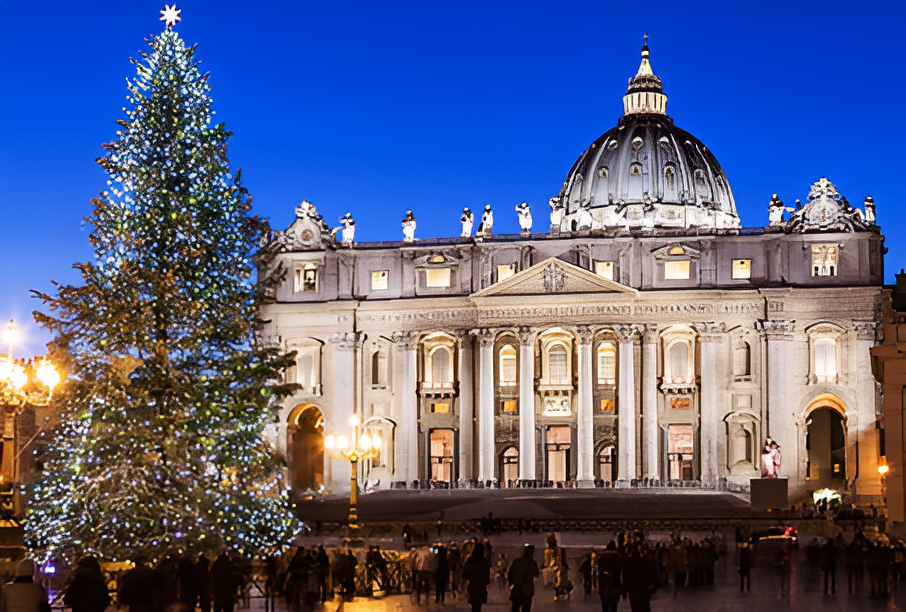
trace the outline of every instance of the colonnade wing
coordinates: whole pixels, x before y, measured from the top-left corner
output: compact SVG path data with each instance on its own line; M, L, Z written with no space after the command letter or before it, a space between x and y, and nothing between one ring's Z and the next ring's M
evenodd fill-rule
M510 277L471 294L470 298L480 298L497 296L604 293L615 293L638 294L637 290L570 263L552 257L536 264Z

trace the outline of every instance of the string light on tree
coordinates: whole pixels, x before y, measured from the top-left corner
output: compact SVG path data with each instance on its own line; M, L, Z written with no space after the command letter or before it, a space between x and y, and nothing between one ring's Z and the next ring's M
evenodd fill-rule
M51 355L69 372L69 382L59 397L60 426L49 439L42 481L36 485L26 524L28 542L47 559L92 553L108 560L122 560L138 553L157 556L163 548L210 550L227 547L253 554L270 554L290 545L298 529L283 465L263 431L283 399L297 387L282 383L284 370L294 364L294 357L261 337L260 307L280 280L265 274L255 280L251 259L268 224L251 213L251 199L225 154L230 134L222 124L214 124L207 74L200 73L194 53L171 27L179 20L177 7L166 6L161 18L167 29L149 41L151 49L135 66L117 136L98 161L108 174L107 189L93 200L92 229L93 262L76 265L83 277L81 286L60 286L55 296L40 294L50 310L35 317L56 336Z

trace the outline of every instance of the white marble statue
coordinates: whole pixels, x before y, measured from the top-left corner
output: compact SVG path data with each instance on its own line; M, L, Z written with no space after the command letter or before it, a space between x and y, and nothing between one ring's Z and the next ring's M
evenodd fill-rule
M560 204L560 196L556 196L548 201L551 208L550 219L552 231L555 227L558 231L560 229L564 214L564 211Z
M354 242L355 226L355 222L351 215L351 213L347 212L344 217L339 218L342 226L342 244L351 246Z
M875 204L871 196L866 196L864 203L865 214L864 215L865 221L870 224L876 224L876 215Z
M532 223L533 223L530 209L527 203L524 202L514 208L519 214L518 220L522 235L528 235L531 233Z
M411 210L408 210L406 215L402 222L402 228L404 236L404 242L411 242L415 240L416 221Z
M777 194L773 194L771 202L769 204L769 226L777 226L783 224L783 216L785 208L782 201L779 200Z
M461 218L462 228L461 237L466 238L471 236L472 229L474 222L474 214L467 206L463 211Z
M586 208L582 208L579 212L577 223L577 230L587 230L592 228L593 218L591 212Z
M490 205L486 205L481 222L476 233L477 236L488 236L492 235L493 223L493 213Z

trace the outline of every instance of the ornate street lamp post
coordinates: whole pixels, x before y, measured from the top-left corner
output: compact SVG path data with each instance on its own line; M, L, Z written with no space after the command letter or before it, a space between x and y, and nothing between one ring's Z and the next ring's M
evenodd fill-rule
M0 410L2 410L2 425L0 425L0 437L3 441L2 449L2 472L0 472L0 516L16 516L16 490L19 479L19 456L24 448L17 441L18 417L29 404L33 406L46 406L52 398L54 389L60 382L61 376L49 359L40 357L36 362L16 359L13 355L13 345L18 341L19 335L15 323L11 320L6 326L2 336L9 349L8 354L0 354Z
M363 541L358 535L359 528L357 508L358 468L358 461L372 459L378 456L381 446L381 438L377 435L369 436L367 432L360 431L361 421L359 414L355 413L350 418L349 423L353 430L353 434L351 440L345 436L326 435L324 442L325 447L333 457L349 460L351 468L350 509L348 519L347 536L343 543L348 546L363 546Z

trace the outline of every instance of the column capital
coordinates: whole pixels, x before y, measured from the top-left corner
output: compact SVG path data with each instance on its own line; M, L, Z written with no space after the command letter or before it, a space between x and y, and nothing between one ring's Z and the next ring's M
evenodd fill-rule
M481 347L488 347L493 346L498 331L494 328L477 328L470 331L472 335L478 338Z
M516 335L521 346L529 346L533 345L534 341L534 332L531 327L523 326L519 327L515 330Z
M639 325L614 325L613 329L620 343L627 343L634 342L638 337L641 330Z
M756 321L756 329L769 338L777 340L792 339L792 334L795 327L795 320L770 319L772 320L760 320Z
M337 350L345 350L360 349L365 339L365 335L360 332L343 332L331 334L329 340Z
M578 325L575 329L578 337L580 345L585 345L589 344L593 341L595 334L591 327L587 325Z
M720 322L701 322L693 324L695 328L698 332L703 342L718 342L723 340L726 329L725 323Z
M420 332L409 331L407 332L394 332L391 337L392 341L398 346L406 350L412 350L417 347L420 334Z
M640 325L643 343L650 344L656 342L658 337L659 330L659 326L656 324L644 324Z
M852 326L853 330L858 340L876 341L877 337L877 323L873 321L857 320L852 320Z

